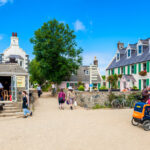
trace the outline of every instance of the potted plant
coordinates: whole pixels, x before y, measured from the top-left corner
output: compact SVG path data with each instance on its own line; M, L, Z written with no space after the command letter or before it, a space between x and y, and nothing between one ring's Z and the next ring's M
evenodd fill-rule
M105 87L107 86L103 86L98 90L100 91L104 91L105 92L109 90Z
M140 74L138 75L145 76L147 75L147 71L145 70L138 73Z

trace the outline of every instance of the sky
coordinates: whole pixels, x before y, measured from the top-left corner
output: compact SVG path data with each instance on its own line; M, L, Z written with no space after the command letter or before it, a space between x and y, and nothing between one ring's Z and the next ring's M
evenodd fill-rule
M20 46L22 48L30 55L30 59L34 58L33 53L33 46L29 40L34 35L34 31L41 27L43 23L55 18L55 19L66 24L69 24L70 28L74 30L77 37L77 42L79 46L83 48L83 65L89 65L93 63L94 56L96 56L99 62L100 73L105 75L105 70L108 65L111 61L115 54L117 50L117 42L119 41L124 42L126 47L130 43L134 43L141 39L145 39L150 37L150 10L149 12L150 1L148 0L94 0L0 0L0 53L2 53L5 49L9 47L10 43L10 39L12 32L17 32L18 34Z

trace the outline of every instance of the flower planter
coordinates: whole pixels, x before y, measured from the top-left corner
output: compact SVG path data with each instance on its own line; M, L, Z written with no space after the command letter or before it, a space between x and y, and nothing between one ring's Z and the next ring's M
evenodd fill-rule
M131 91L139 91L139 89L131 89Z
M140 74L138 75L145 76L147 75L147 71L145 70L138 73Z
M103 92L108 92L108 89L101 89L98 91Z

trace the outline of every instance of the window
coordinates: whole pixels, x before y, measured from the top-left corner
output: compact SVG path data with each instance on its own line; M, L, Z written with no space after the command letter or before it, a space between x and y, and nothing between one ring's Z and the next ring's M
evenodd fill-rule
M123 67L121 67L121 74L123 74Z
M20 65L22 68L23 63L22 65L22 61L20 61Z
M120 53L117 53L117 60L120 60Z
M147 70L147 66L146 63L143 63L143 70Z
M88 70L84 70L85 75L89 75L89 71Z
M131 73L134 74L134 65L132 65L131 68Z
M142 52L142 46L141 44L138 48L138 54L141 54Z
M131 55L131 50L129 48L127 53L128 59Z

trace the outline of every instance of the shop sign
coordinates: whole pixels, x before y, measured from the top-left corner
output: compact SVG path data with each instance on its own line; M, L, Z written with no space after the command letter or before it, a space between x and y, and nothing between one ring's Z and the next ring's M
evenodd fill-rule
M25 87L25 76L17 76L17 87Z

